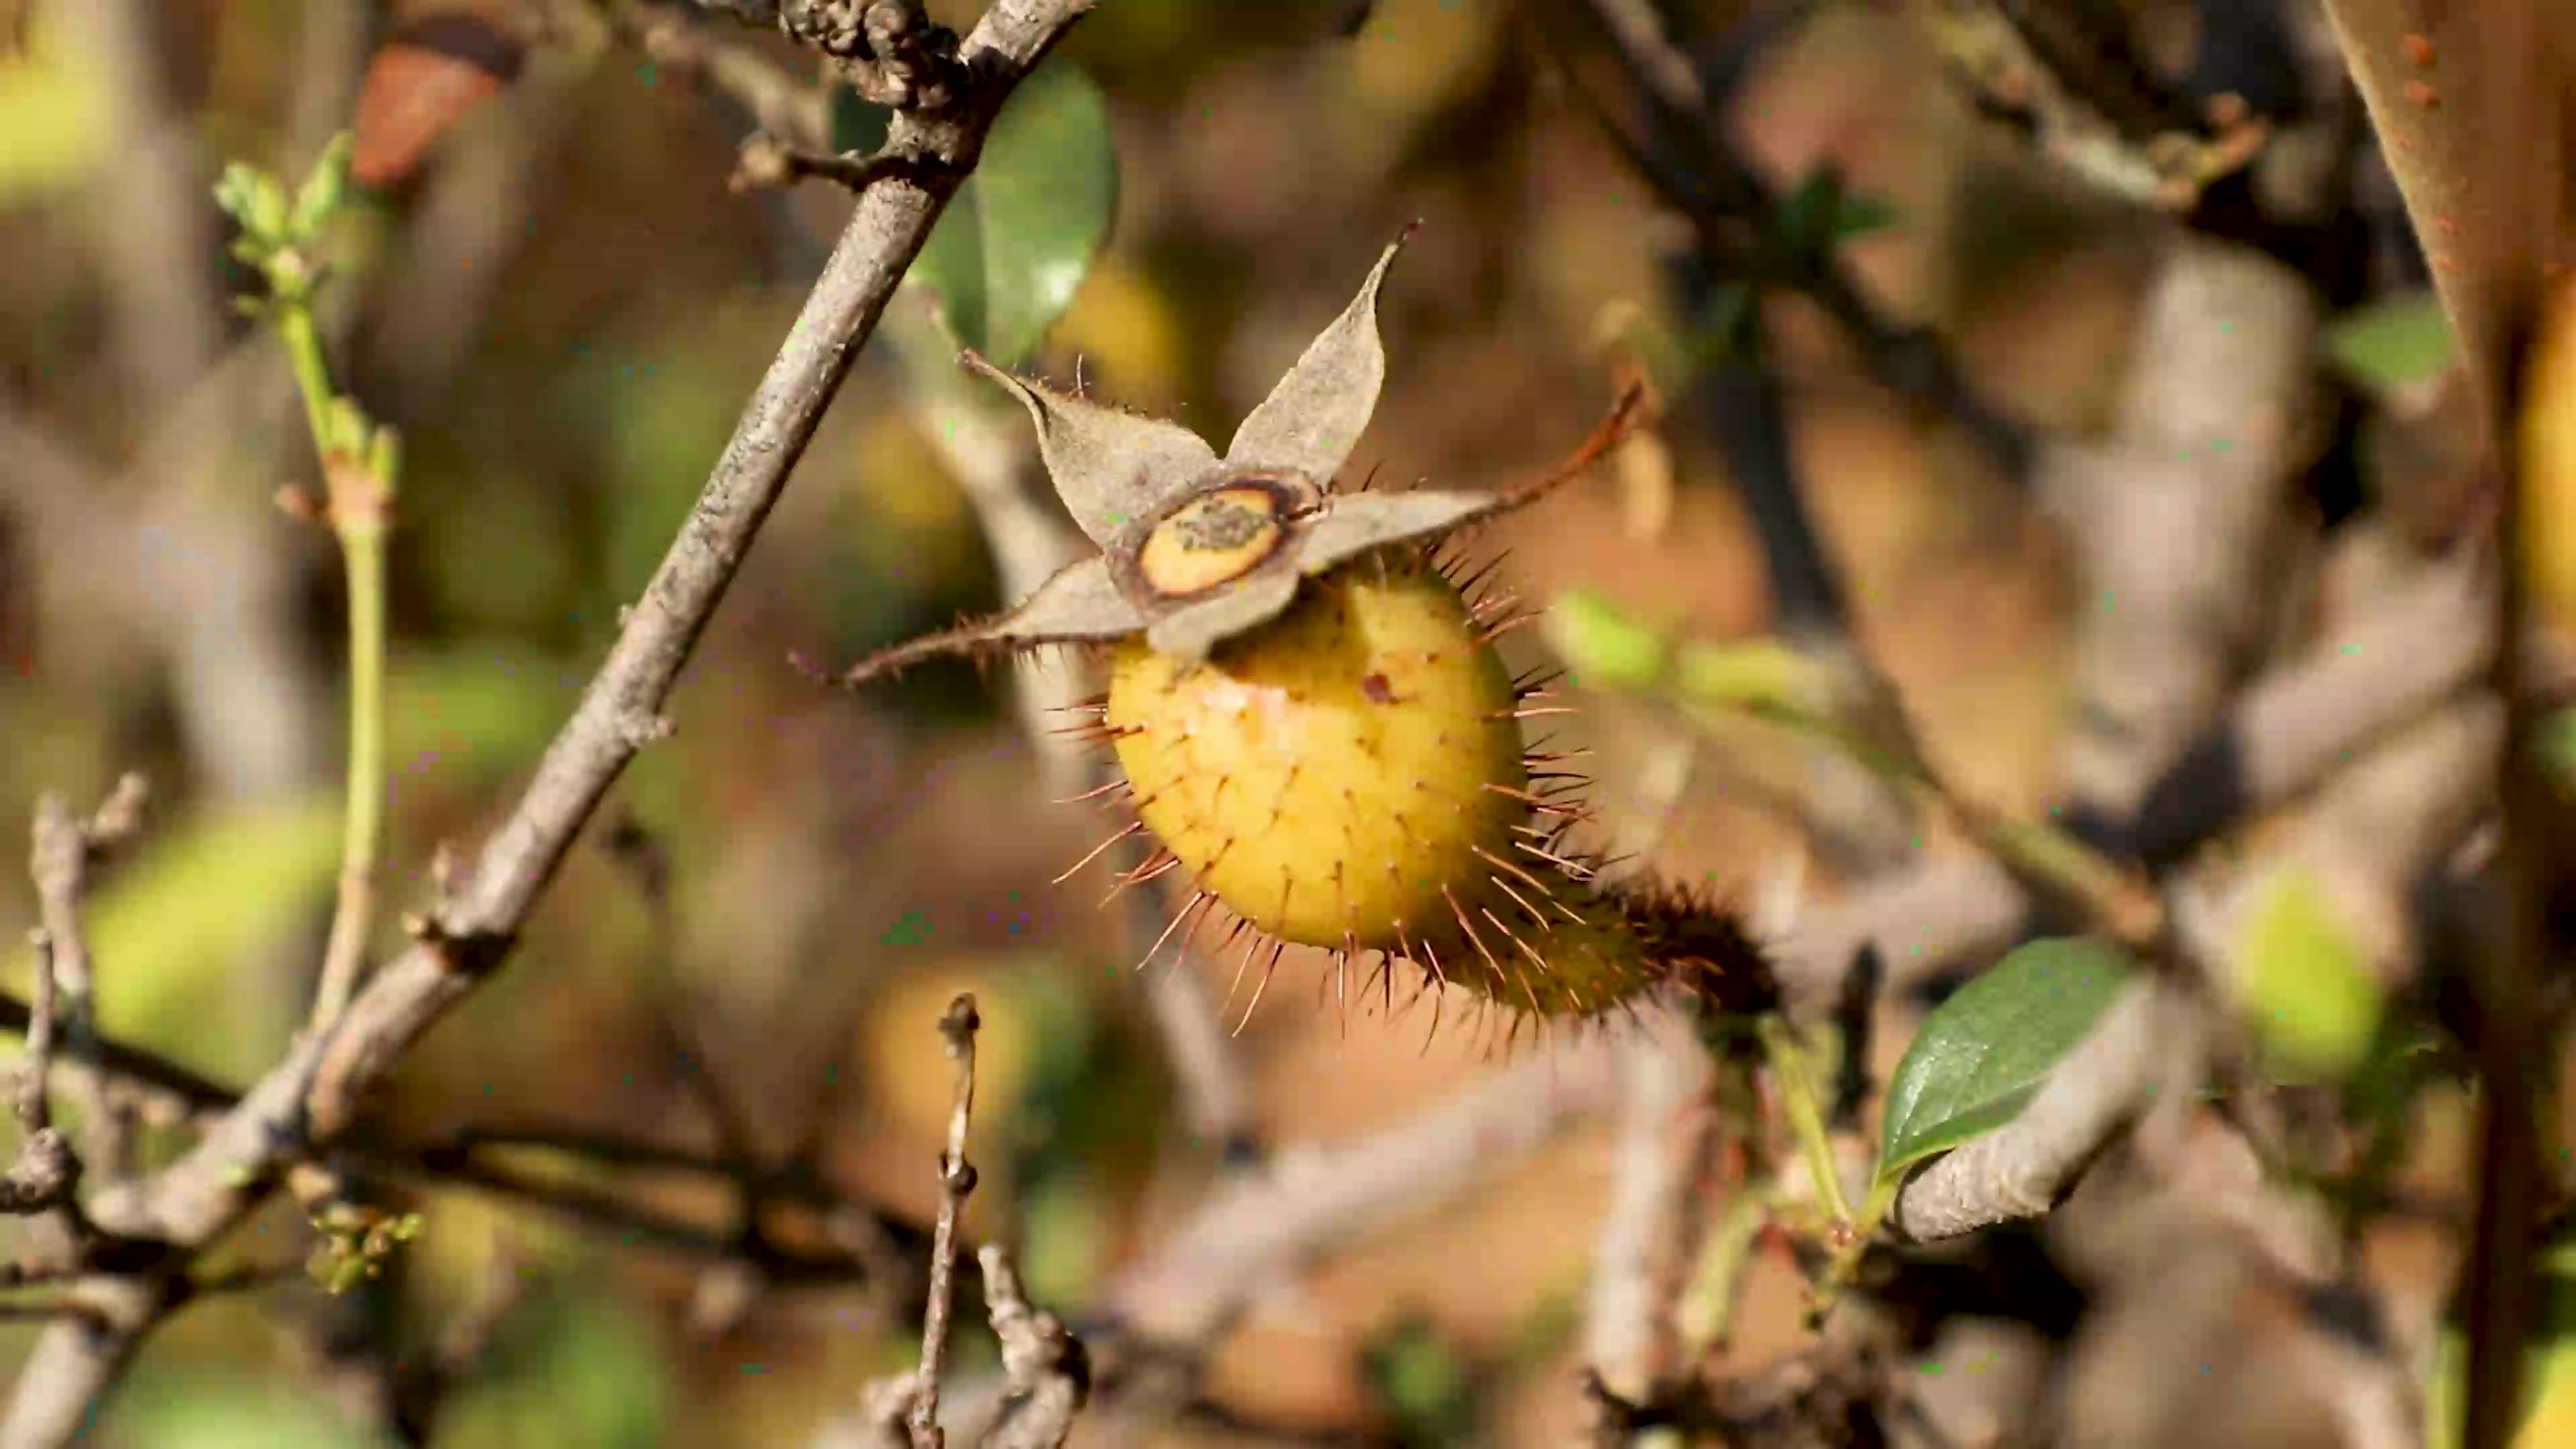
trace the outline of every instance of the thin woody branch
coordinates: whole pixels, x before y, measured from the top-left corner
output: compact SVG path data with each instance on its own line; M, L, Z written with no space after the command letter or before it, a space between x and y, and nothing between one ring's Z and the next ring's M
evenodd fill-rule
M975 1042L980 1020L972 993L961 993L953 1000L939 1027L947 1052L956 1065L956 1087L940 1169L941 1197L934 1235L920 1365L906 1424L914 1449L944 1449L945 1439L937 1421L940 1377L944 1361L953 1296L958 1234L966 1200L977 1184L977 1172L965 1154L974 1094Z
M372 975L331 1030L302 1041L178 1161L141 1184L110 1230L162 1238L184 1253L211 1241L266 1200L287 1165L348 1131L377 1087L417 1041L496 969L590 816L642 744L656 736L662 705L834 395L1009 92L1088 8L1090 0L998 0L958 50L965 83L944 109L896 113L888 146L923 164L885 177L867 190L673 545L626 619L614 647L513 810L424 938ZM107 1323L103 1330L49 1329L29 1358L0 1429L0 1446L52 1446L70 1440L174 1296L165 1276L109 1277L85 1286Z

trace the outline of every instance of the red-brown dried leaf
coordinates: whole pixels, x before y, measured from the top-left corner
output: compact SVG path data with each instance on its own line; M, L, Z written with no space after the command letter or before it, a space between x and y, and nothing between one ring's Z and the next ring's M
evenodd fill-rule
M523 40L488 18L471 12L453 11L426 16L401 27L379 48L370 63L357 105L351 175L361 186L380 187L397 183L415 172L438 142L467 114L514 81L525 58Z

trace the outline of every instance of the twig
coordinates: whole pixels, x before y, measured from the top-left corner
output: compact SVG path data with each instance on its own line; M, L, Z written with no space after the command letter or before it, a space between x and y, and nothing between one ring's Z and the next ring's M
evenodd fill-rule
M1110 1296L1115 1318L1151 1342L1202 1349L1245 1308L1258 1289L1360 1232L1384 1230L1408 1215L1425 1212L1607 1105L1614 1093L1616 1049L1607 1042L1586 1042L1507 1069L1408 1120L1347 1146L1276 1155L1266 1171L1222 1188L1152 1256L1121 1274Z
M2183 236L2175 241L2149 289L2132 339L2120 417L2109 440L2046 449L2038 473L2042 498L2082 550L2085 607L2077 623L2076 711L2062 762L2068 814L2079 830L2103 830L2133 817L2151 786L2219 711L2264 620L2271 549L2283 494L2302 466L2300 415L2310 386L2318 307L2304 278L2250 250Z
M1070 1434L1074 1418L1090 1396L1091 1370L1086 1348L1053 1313L1030 1305L1007 1251L998 1245L987 1245L979 1252L989 1319L999 1341L1010 1396L999 1419L979 1441L983 1449L1058 1449Z
M518 803L432 930L369 979L331 1031L304 1038L177 1162L152 1177L112 1228L158 1235L184 1253L211 1241L265 1200L286 1164L347 1131L363 1103L419 1038L495 969L592 811L636 752L655 736L661 706L840 383L1010 90L1089 7L1089 0L997 0L961 48L961 66L977 79L941 111L897 114L888 144L930 163L910 174L889 176L867 191L656 576L631 611L609 656ZM107 1317L103 1331L48 1329L29 1358L0 1431L0 1449L62 1445L77 1431L170 1301L160 1279L111 1277L85 1285Z
M634 44L674 78L730 100L745 112L758 130L792 146L818 151L828 143L829 100L826 88L785 69L756 48L723 37L688 13L691 7L651 0L613 4L609 16L616 34Z
M959 993L938 1025L949 1055L956 1064L956 1088L940 1170L941 1198L934 1234L921 1358L907 1425L915 1449L944 1449L945 1439L937 1421L939 1386L953 1298L953 1278L959 1220L978 1177L966 1154L974 1088L975 1042L980 1020L972 993Z
M2264 674L2238 696L2219 729L2191 747L2148 794L2137 821L2118 834L2144 859L2165 864L2232 824L2266 810L2328 778L2368 742L2422 715L2471 683L2493 649L2488 570L2475 559L2447 562L2381 600L2366 617L2318 642L2307 655ZM1939 858L1809 910L1795 936L1780 943L1778 969L1794 995L1816 1003L1828 999L1856 950L1873 940L1883 948L1890 986L1900 988L2008 940L2026 921L2030 898L2008 872L1981 855Z
M872 181L902 165L898 158L862 156L817 150L793 145L763 131L746 138L727 186L736 193L783 188L808 179L824 180L853 192L864 190Z
M16 1158L0 1178L0 1214L33 1215L65 1207L78 1180L81 1164L60 1132L52 1126L48 1097L49 1075L53 1060L55 1001L55 954L49 934L42 927L29 932L35 955L32 1017L14 1098L14 1110L23 1138Z
M59 796L40 796L33 823L30 864L47 946L41 954L48 968L39 981L39 991L60 989L59 1026L72 1056L93 1068L72 1080L83 1118L89 1162L107 1181L120 1181L129 1175L127 1117L124 1105L103 1072L96 1028L96 988L81 911L91 865L138 830L148 790L142 775L128 772L94 814L85 820L73 816ZM31 1010L28 1017L31 1055L39 1014Z
M1622 1053L1620 1131L1612 1198L1596 1241L1585 1322L1584 1360L1617 1391L1634 1396L1649 1393L1672 1367L1669 1284L1687 1247L1681 1224L1697 1188L1718 1116L1707 1096L1713 1065L1690 1023L1668 1012Z
M1667 200L1695 223L1710 257L1749 271L1748 244L1740 238L1745 221L1772 209L1771 187L1729 145L1691 61L1667 36L1650 0L1592 0L1584 6L1649 104L1666 114L1668 133L1691 143L1701 174L1689 176L1637 145L1615 123L1602 122L1625 159ZM1886 319L1839 258L1795 276L1758 278L1804 290L1860 345L1870 371L1882 384L1960 421L2006 476L2019 480L2026 474L2032 451L2028 428L1972 389L1937 336L1924 329L1903 327ZM1590 108L1590 92L1567 76L1568 90Z

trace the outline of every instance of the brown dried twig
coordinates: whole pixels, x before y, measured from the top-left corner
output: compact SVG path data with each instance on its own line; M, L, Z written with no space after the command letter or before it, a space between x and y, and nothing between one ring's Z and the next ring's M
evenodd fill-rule
M906 1421L914 1449L944 1449L945 1438L937 1422L939 1380L945 1354L954 1290L953 1281L959 1223L967 1199L977 1184L977 1172L965 1154L974 1094L975 1042L980 1020L972 993L959 993L938 1025L948 1053L956 1065L956 1087L940 1169L941 1197L934 1235L920 1364Z

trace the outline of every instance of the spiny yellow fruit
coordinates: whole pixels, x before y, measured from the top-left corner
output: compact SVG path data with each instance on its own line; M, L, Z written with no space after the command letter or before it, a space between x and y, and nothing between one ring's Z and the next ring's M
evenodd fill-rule
M1677 891L1601 881L1565 837L1582 813L1567 798L1583 783L1554 756L1525 753L1520 725L1530 693L1508 676L1491 641L1508 624L1490 598L1471 604L1426 553L1451 531L1516 507L1590 465L1626 433L1641 398L1635 387L1568 464L1533 486L1500 493L1344 490L1332 486L1373 409L1385 366L1376 331L1376 294L1398 247L1389 247L1356 298L1242 424L1223 458L1187 428L1097 405L966 358L1027 407L1059 496L1101 553L1065 568L1007 613L883 652L843 676L851 684L940 652L1004 653L1051 643L1107 646L1112 682L1091 729L1114 746L1137 820L1099 847L1147 831L1161 848L1121 878L1122 889L1186 866L1196 886L1147 960L1178 931L1185 946L1220 908L1251 934L1237 976L1268 946L1262 985L1289 942L1322 948L1346 967L1364 952L1418 966L1430 978L1539 1019L1598 1017L1667 987L1720 1013L1766 1010L1775 992L1768 969L1733 917Z
M1452 914L1442 895L1457 881L1479 879L1513 851L1512 827L1530 814L1513 686L1495 652L1484 645L1457 590L1427 566L1370 561L1313 580L1280 619L1191 663L1130 640L1115 649L1105 720L1143 821L1204 887L1262 932L1303 945L1391 950Z
M1576 816L1566 798L1581 782L1552 758L1523 753L1523 697L1490 642L1500 624L1415 550L1397 549L1341 566L1307 583L1282 616L1189 662L1132 641L1116 646L1100 721L1133 790L1133 809L1163 850L1130 877L1179 864L1198 886L1181 917L1219 905L1267 940L1325 948L1342 961L1373 950L1502 1005L1546 1018L1591 1017L1629 1004L1678 976L1700 994L1723 967L1735 969L1734 995L1753 983L1754 951L1729 918L1653 889L1603 890L1543 818Z

